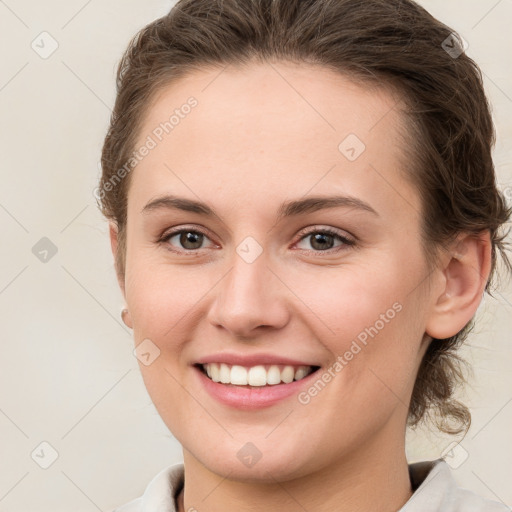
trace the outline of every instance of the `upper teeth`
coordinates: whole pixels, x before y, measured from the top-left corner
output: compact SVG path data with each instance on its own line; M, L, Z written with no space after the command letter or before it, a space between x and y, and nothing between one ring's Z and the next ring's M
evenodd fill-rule
M219 382L226 384L260 386L280 384L282 382L289 383L295 380L299 380L310 374L313 370L311 366L297 366L299 367L276 365L271 365L267 367L263 365L259 365L247 368L239 365L230 365L223 363L208 363L202 365L208 376L215 382Z

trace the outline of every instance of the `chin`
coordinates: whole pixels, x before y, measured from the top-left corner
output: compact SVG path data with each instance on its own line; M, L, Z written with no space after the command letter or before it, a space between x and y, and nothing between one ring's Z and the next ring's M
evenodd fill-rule
M204 461L203 464L208 470L230 480L245 483L274 483L277 481L282 482L294 479L301 476L301 472L308 473L303 469L308 466L307 461L298 461L292 457L283 457L280 453L275 453L272 458L262 458L251 467L246 466L237 459L220 461Z
M231 439L222 446L218 443L205 441L200 447L185 450L197 461L192 464L198 463L209 471L229 480L247 483L271 483L288 481L309 474L315 467L314 454L307 454L298 439L297 446L284 446L280 439L262 441L256 446L257 441L253 444L249 442L243 443ZM205 451L203 446L216 446L215 451Z

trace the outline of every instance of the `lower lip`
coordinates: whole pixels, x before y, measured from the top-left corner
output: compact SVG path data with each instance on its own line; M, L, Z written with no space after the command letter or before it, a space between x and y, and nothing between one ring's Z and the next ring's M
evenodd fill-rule
M305 386L309 385L310 382L317 377L318 370L313 372L303 379L286 384L287 383L257 387L239 386L214 382L197 367L193 367L206 390L213 398L226 405L240 409L247 410L259 409L273 405L299 392Z

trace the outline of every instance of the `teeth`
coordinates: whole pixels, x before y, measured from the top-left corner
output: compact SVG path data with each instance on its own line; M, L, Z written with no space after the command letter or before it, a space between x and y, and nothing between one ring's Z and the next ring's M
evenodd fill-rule
M281 373L281 380L286 383L291 383L294 379L295 371L293 367L289 366L285 366L285 367Z
M303 378L308 375L308 372L306 367L301 367L297 369L294 376L295 380L299 380Z
M233 367L232 365L230 377L231 384L242 385L246 385L248 384L247 379L247 371L244 367L235 365Z
M274 365L272 365L267 372L266 380L268 385L275 385L280 383L281 381L281 373L278 366Z
M226 384L230 382L230 377L231 371L228 365L224 363L220 363L220 372L219 379L220 377L220 382Z
M248 368L238 365L230 365L223 363L209 363L201 365L213 382L220 382L224 384L259 386L272 385L280 384L281 382L290 383L295 380L300 380L310 374L314 369L310 366L301 366L295 367L288 365L266 365L259 365Z
M260 365L260 366L251 367L247 373L247 380L249 385L254 386L264 386L267 384L266 379L266 373L265 367Z

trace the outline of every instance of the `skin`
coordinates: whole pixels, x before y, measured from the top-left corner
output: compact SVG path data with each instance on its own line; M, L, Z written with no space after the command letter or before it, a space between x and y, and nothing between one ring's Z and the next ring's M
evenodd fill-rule
M445 339L462 329L478 309L490 269L490 246L488 233L478 238L461 235L453 247L443 248L441 266L429 274L420 242L421 205L418 194L400 173L405 162L398 133L402 121L392 94L363 87L330 70L282 62L271 64L253 63L243 69L231 68L198 70L163 90L147 111L139 137L140 146L153 130L192 95L199 103L132 171L128 200L126 275L117 272L129 312L125 322L133 328L135 345L149 338L161 352L149 366L139 364L145 384L160 416L183 447L186 486L178 501L179 510L237 511L329 511L398 510L412 496L405 454L405 429L408 407L418 367L431 336ZM296 395L259 411L241 411L217 402L203 389L191 364L204 355L226 351L247 354L266 352L318 363L323 373L365 328L373 324L397 302L402 310L306 405L299 403ZM335 194L354 196L371 205L379 216L355 208L335 207L275 221L282 201ZM140 213L147 203L165 193L207 203L217 214L213 217L172 209ZM195 245L181 245L179 235L159 244L159 234L178 228L203 230L207 235ZM366 150L351 163L337 147L352 132L366 145ZM252 264L239 257L235 248L249 235L264 249ZM311 235L328 227L356 241L355 247L328 236L322 250ZM236 453L251 441L263 455L251 468L241 463ZM110 232L113 253L117 252L117 231L113 223Z

